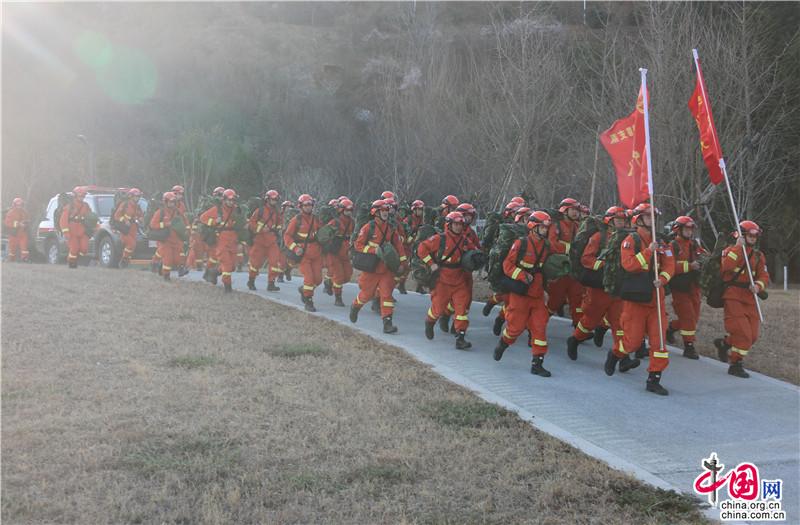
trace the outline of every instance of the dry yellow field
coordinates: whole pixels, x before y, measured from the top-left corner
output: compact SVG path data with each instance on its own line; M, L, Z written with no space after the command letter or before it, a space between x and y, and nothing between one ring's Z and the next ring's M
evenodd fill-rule
M401 351L343 327L242 293L226 294L203 283L166 283L147 272L5 264L2 273L2 523L410 523L706 523L691 499L649 487L538 431L507 412L446 381Z

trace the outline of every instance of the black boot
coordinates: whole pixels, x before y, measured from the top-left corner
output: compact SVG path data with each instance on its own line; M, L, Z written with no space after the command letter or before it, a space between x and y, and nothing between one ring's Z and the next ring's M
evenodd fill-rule
M305 297L303 303L304 301L304 309L309 312L316 312L316 309L313 302L313 298L311 297Z
M439 324L440 330L446 333L448 333L450 328L449 324L450 318L450 316L441 316L439 319Z
M543 377L550 377L551 373L543 367L543 356L533 356L531 364L531 374L537 375Z
M232 284L227 282L222 284L224 284L224 289L225 293L229 293L232 292Z
M256 289L255 282L255 278L251 278L247 281L247 285L248 289L255 291Z
M425 335L428 340L433 340L434 338L434 330L435 322L436 321L432 322L426 319L425 324Z
M493 357L495 361L500 361L505 351L509 346L506 342L500 339L496 347L495 346Z
M291 268L284 273L285 279L285 280L289 282L293 280L292 279Z
M209 282L209 277L210 271L207 267L204 272L202 277L205 281Z
M424 295L426 294L426 292L423 286L419 284L417 284L415 292Z
M335 296L335 300L334 305L340 307L344 307L346 306L342 299L342 295L340 294L336 294Z
M397 332L398 328L392 324L392 315L383 318L383 332L387 334L393 334Z
M641 362L637 357L632 359L627 355L618 362L619 367L619 372L624 373L639 366Z
M186 275L191 272L184 266L180 266L178 269L178 276L181 277L185 276Z
M349 318L351 322L352 323L356 323L358 319L358 314L360 310L361 307L356 305L357 304L352 304L350 309Z
M371 303L371 310L376 313L380 313L380 302L379 298L374 298Z
M406 295L407 293L406 285L405 281L401 281L398 285L398 287L397 287L400 294Z
M150 270L153 273L158 273L160 264L159 263L155 261L151 261Z
M166 281L170 281L170 273L168 272L164 272L163 275L163 279Z
M281 283L285 282L284 278L284 274L279 274L276 280Z
M460 330L457 334L455 348L461 350L465 350L471 348L471 342L465 340L465 332Z
M580 342L573 336L569 336L567 340L567 353L569 358L574 361L577 360L578 354L578 346Z
M729 351L732 346L725 342L723 338L718 338L713 341L715 347L717 348L719 360L727 364L729 360Z
M605 334L608 330L608 328L600 326L602 327L597 327L594 331L593 340L594 344L598 347L602 347L603 342Z
M326 278L323 283L324 285L324 293L330 296L334 295L333 294L332 280L330 278Z
M73 260L68 262L68 268L71 269L77 269L78 266L77 261L78 260Z
M278 291L281 289L280 288L276 286L274 281L269 281L268 280L267 291L274 292Z
M645 359L649 357L649 351L647 346L645 342L643 341L641 345L637 350L635 353L635 357L641 359Z
M495 304L487 301L484 306L482 310L483 317L484 316L489 316Z
M738 362L730 364L727 374L742 378L748 378L751 376L744 370L742 361L738 361Z
M560 317L564 318L565 316L565 305L562 304L557 310L557 315Z
M212 284L216 285L218 281L219 272L215 269L210 269L208 272L208 276L207 281Z
M671 324L668 324L667 330L666 333L666 339L669 344L675 344L675 333L679 330L671 328Z
M504 319L498 315L495 320L494 322L492 331L495 336L500 336L504 322Z
M695 349L693 342L684 342L684 349L683 356L690 359L694 360L698 360L699 356Z
M604 370L607 376L612 376L615 372L617 364L620 359L614 354L612 350L608 350L607 357L604 366Z
M454 335L457 335L457 332L455 328L455 322L454 322L450 325L450 329L449 332Z
M120 260L119 264L119 268L122 269L127 268L129 264L129 260L124 258Z
M661 373L659 372L650 372L648 378L646 382L646 390L662 396L667 396L669 393L667 389L660 385Z

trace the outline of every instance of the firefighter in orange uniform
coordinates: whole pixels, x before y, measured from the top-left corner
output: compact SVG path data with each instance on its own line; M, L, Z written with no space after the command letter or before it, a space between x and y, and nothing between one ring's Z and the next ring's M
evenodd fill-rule
M6 215L4 219L4 225L8 232L8 260L12 262L18 259L23 262L29 262L28 236L27 229L29 220L29 216L27 212L24 208L24 202L22 198L18 197L13 199L11 208Z
M249 250L249 279L247 285L249 289L256 290L255 280L265 262L268 267L268 278L267 291L277 291L281 289L275 285L276 278L285 271L281 265L280 251L278 243L283 227L283 215L279 206L280 195L275 189L266 191L263 197L263 205L255 209L250 216L248 225L253 237L253 243Z
M580 319L572 334L567 340L567 351L569 359L576 360L578 355L578 345L582 342L593 338L597 328L601 328L606 322L610 324L614 335L614 346L618 348L618 339L622 329L619 325L619 318L622 308L622 300L605 292L603 285L603 273L605 261L597 259L614 230L625 228L627 220L626 210L618 206L612 206L605 212L603 220L608 229L594 233L587 243L581 258L581 264L585 268L586 278L586 293L583 304L584 310Z
M333 283L333 276L332 263L331 261L332 255L323 248L323 268L324 272L323 281L323 289L324 293L330 296L334 296ZM338 206L339 198L328 200L328 207L332 208L338 212Z
M706 252L694 238L696 225L691 217L681 216L674 221L672 229L675 238L670 244L675 261L675 274L670 282L673 308L678 318L671 321L667 330L667 342L675 344L674 334L679 331L682 337L684 346L683 356L687 358L697 360L699 356L696 351L694 345L700 312L701 292L699 284L699 271L701 267L699 259Z
M451 309L455 316L453 325L456 332L456 348L462 350L470 348L472 344L464 339L469 322L468 318L471 289L467 277L468 273L461 267L461 256L471 248L470 241L465 232L466 223L462 212L455 211L448 214L445 220L445 233L436 234L419 244L417 251L419 258L434 272L439 272L435 287L431 291L431 304L425 320L425 335L430 341L434 336L434 329L437 319L451 315Z
M489 297L482 310L483 316L488 316L491 312L494 306L499 304L501 309L493 324L493 332L495 336L500 336L505 317L504 305L507 304L508 294L493 292ZM521 197L513 197L505 207L501 215L501 223L512 223L516 221L516 216L519 209L525 206L525 200ZM484 250L488 250L492 247L484 244Z
M73 200L63 209L59 222L59 226L68 244L69 252L67 260L69 268L77 268L78 262L78 258L86 256L88 252L89 236L94 232L87 232L84 223L84 221L91 212L89 205L84 201L87 192L84 187L75 187L72 192L74 196Z
M176 203L176 207L185 217L187 210L185 200L185 188L181 185L174 185L171 191L175 194L177 199Z
M580 220L580 203L573 198L564 198L559 205L559 211L565 216L550 228L549 241L553 253L562 254L569 254L569 250L578 229ZM581 307L584 290L582 285L568 275L548 283L548 300L547 305L551 312L555 313L564 305L565 301L569 302L572 324L576 326L582 314Z
M181 261L181 254L183 243L172 226L173 219L178 218L183 221L186 227L188 227L188 221L183 213L177 208L178 200L177 195L172 192L166 192L163 196L163 206L153 214L150 223L150 230L163 229L169 229L169 237L162 241L158 241L158 246L157 250L162 262L161 272L164 279L169 281L171 271L179 266Z
M455 211L457 207L460 203L459 199L453 195L448 195L443 198L439 210L439 216L437 217L435 226L441 230L443 230L445 225L445 218L450 212Z
M288 259L283 251L281 251L280 256L281 267L284 268L284 273L277 278L277 282L291 281L292 279L291 271L294 266ZM281 212L284 217L284 222L286 219L286 214L288 209L295 208L294 203L286 199L281 205ZM283 236L281 236L280 241L281 245L283 245Z
M209 209L200 216L201 223L217 231L217 239L215 249L215 256L219 262L219 267L209 270L211 282L216 282L217 273L221 273L225 292L232 292L232 274L236 266L236 260L239 243L237 230L241 225L237 224L237 220L243 220L237 212L237 200L238 196L234 189L225 189L222 194L222 203Z
M322 250L316 239L316 233L320 226L319 219L313 214L314 200L309 194L303 194L298 199L298 203L301 213L292 218L288 225L284 234L285 246L301 258L299 267L304 279L303 285L299 289L305 309L312 312L316 311L313 301L315 288L322 283Z
M412 202L409 215L404 220L406 235L404 239L404 255L410 259L412 255L414 245L418 231L424 220L424 209L425 205L422 200L417 199ZM398 285L399 292L403 294L407 293L405 287L407 278L407 274L402 277ZM425 290L421 285L417 284L416 292L424 294Z
M637 229L624 239L620 248L620 262L625 273L622 283L621 295L623 302L621 324L624 333L618 349L609 351L604 368L607 375L613 375L618 362L622 373L639 365L637 358L631 359L628 353L639 347L646 334L650 341L649 374L646 384L646 390L659 395L668 395L668 391L660 384L662 372L666 369L669 363L669 356L666 345L666 332L667 324L664 288L674 274L674 259L670 249L652 240L651 204L643 202L634 209L632 220ZM654 257L658 257L659 276L654 273ZM658 309L656 301L660 302L661 322L661 332L659 333Z
M353 323L357 322L359 310L375 296L377 291L380 297L380 311L383 322L383 332L388 334L397 333L397 327L392 324L392 318L394 306L392 295L395 283L394 275L386 266L383 261L379 261L373 272L362 272L358 281L359 293L350 307L350 319ZM372 219L361 228L354 243L354 250L359 253L376 254L379 248L386 243L391 244L400 256L401 266L400 270L405 271L407 258L404 254L402 242L395 229L389 223L389 204L381 199L373 202L370 209Z
M131 257L136 247L138 228L139 222L143 219L144 215L138 201L142 196L142 192L136 188L130 188L127 193L127 199L119 205L114 214L114 220L128 227L127 233L119 232L123 246L123 253L119 263L119 268L124 268L128 266Z
M329 254L329 271L332 277L332 287L335 299L334 305L342 307L346 306L342 299L343 286L350 281L353 271L349 256L350 240L354 227L354 222L353 218L354 206L353 202L347 197L339 197L337 204L337 210L338 216L328 223L336 228L335 242L339 247Z
M194 268L199 271L205 266L209 249L206 243L205 243L199 230L200 223L198 217L192 222L191 231L189 250L186 264L188 268Z
M531 373L543 377L550 377L551 373L543 367L543 359L548 350L546 333L546 329L550 314L544 300L545 294L542 267L550 253L547 241L552 222L549 214L543 211L536 211L530 214L527 222L528 234L526 238L514 241L503 263L505 276L521 284L519 292L525 293L509 292L506 310L506 326L494 351L494 360L499 361L507 348L514 343L526 328L530 332L532 358Z
M219 243L215 242L214 244L207 244L208 252L208 259L204 279L215 285L217 284L217 278L219 274L219 260L218 251ZM225 188L221 187L215 187L211 194L211 199L218 203L211 207L201 214L201 218L207 212L212 209L216 210L222 202ZM200 221L200 224L206 225L204 221ZM217 226L211 226L215 228Z
M736 244L725 249L722 254L720 271L724 282L728 284L723 294L724 308L724 322L727 335L723 338L714 340L721 360L729 363L728 374L747 379L750 375L743 369L743 360L748 354L752 346L759 337L760 329L760 322L754 294L763 295L769 282L769 276L766 265L766 256L755 247L763 230L753 221L745 220L740 222L740 228L744 238L737 236ZM744 258L746 253L752 273L753 285L751 285Z

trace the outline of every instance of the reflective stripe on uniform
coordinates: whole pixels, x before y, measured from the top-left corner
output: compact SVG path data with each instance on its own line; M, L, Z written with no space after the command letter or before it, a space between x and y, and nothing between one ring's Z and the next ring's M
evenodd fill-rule
M423 262L427 264L431 259L431 257L430 255L426 255L422 260Z
M297 246L295 242L293 242L287 247L291 250L294 250L296 247Z
M598 260L597 259L593 265L593 270L598 270L602 265L603 261Z
M407 260L407 257L406 256L402 256L398 259L402 262Z
M370 247L369 246L365 246L362 251L362 253L368 253Z
M571 245L569 242L563 241L562 242L565 246L565 252L568 254L570 250Z
M305 290L314 290L314 286L312 285L305 285L304 283L303 288Z
M642 269L647 270L648 268L648 264L643 254L641 252L636 254L636 258L639 262L642 268Z
M681 261L683 265L683 271L684 273L688 273L689 271L689 262L687 261Z
M728 257L729 257L734 260L738 260L738 255L732 251L728 252Z
M619 341L618 352L619 352L626 355L629 353L624 349L623 341L621 338Z
M658 275L663 276L668 282L671 278L671 275L667 272L663 271Z
M522 269L520 268L516 268L512 273L511 278L513 279L517 279L517 278L522 271Z
M427 314L428 318L431 319L435 320L436 319L434 315L433 314L432 307L428 309Z
M582 332L586 334L588 334L592 332L588 330L582 325L582 324L580 321L577 326L578 329Z
M275 272L281 272L283 271L282 268L276 267L270 267L270 271L271 270Z
M535 265L531 263L528 263L524 261L524 260L519 262L519 265L525 268L531 268Z
M681 330L679 331L681 336L693 336L696 334L696 330Z
M163 267L162 265L162 269L167 271L171 271L172 269L172 267L164 265Z
M732 346L731 349L732 351L737 353L741 355L742 356L747 356L749 352L749 350L742 349Z
M390 301L384 301L382 304L382 306L387 307L392 307L394 306L394 302Z
M666 352L655 352L654 350L653 355L653 357L658 358L668 359L669 357L669 353L665 351Z
M547 341L545 340L534 339L533 342L534 345L539 346L547 346Z
M468 315L456 315L455 318L456 320L461 321L468 321Z
M616 336L621 338L622 337L624 336L624 331L622 330L617 330L615 333Z
M231 276L232 274L232 272L222 272L222 274L220 274L224 277L227 276Z
M761 281L756 279L755 284L758 284L762 290L766 288L765 284Z
M344 286L341 284L333 283L333 288L341 288Z

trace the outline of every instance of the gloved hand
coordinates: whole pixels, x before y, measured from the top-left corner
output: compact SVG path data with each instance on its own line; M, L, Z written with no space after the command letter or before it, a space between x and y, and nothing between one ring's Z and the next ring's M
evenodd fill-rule
M304 252L304 249L301 247L299 247L295 249L295 254L298 256L302 256Z
M525 275L525 280L526 284L531 285L534 280L534 276L531 274L526 272Z

